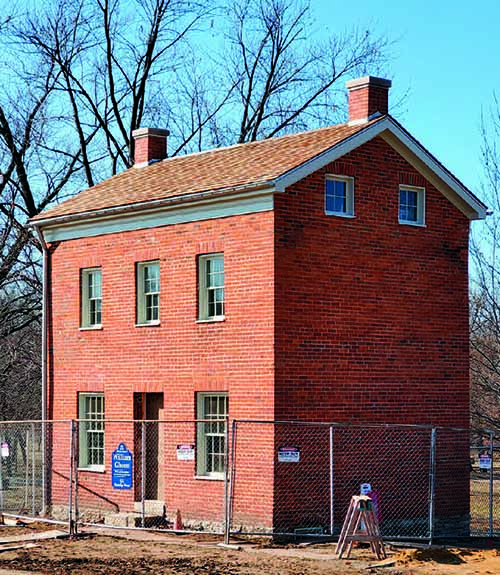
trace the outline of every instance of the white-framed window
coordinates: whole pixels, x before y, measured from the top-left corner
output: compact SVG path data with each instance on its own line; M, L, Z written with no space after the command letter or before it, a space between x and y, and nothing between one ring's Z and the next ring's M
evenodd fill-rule
M100 268L87 268L81 270L81 327L87 328L98 327L102 326L102 272Z
M348 176L326 175L325 180L325 213L331 215L337 215L350 217L354 217L354 179Z
M104 395L101 393L79 393L78 398L79 424L79 468L96 471L100 471L104 470L104 420L105 416L104 403Z
M399 189L399 223L403 224L418 225L423 226L425 223L425 188L411 186L401 185Z
M143 262L137 264L137 323L141 325L160 323L160 318L159 314L160 310L160 263L157 261Z
M197 475L216 478L222 478L225 470L226 434L228 411L228 397L227 393L207 393L203 392L197 394L197 420L203 420L198 423L197 438Z
M220 253L199 256L199 320L215 320L224 318L224 255Z

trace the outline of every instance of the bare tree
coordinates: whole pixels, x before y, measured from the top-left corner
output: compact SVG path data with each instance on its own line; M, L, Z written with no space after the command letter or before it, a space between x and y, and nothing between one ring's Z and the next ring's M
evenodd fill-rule
M167 69L159 61L178 44L200 16L195 3L182 0L152 0L131 6L127 2L111 1L63 0L63 2L25 14L13 13L1 18L4 61L4 80L0 88L0 359L2 405L2 418L27 415L19 401L22 397L34 400L40 387L40 370L38 365L41 303L41 246L27 228L27 222L50 204L98 181L107 175L130 165L133 154L130 133L147 115L148 81ZM131 31L131 22L138 24L138 30ZM34 382L37 388L25 393ZM38 401L31 404L39 412Z
M237 110L239 132L236 139L240 143L270 137L287 131L322 126L333 119L339 119L338 109L344 95L343 79L350 76L376 71L384 61L385 52L388 46L385 40L372 37L369 31L360 33L358 30L320 42L314 40L314 28L308 3L283 0L238 0L232 8L233 23L229 37L232 47L230 54L230 66L227 72L232 82L236 83L238 95ZM342 97L338 98L337 86L342 88Z
M500 326L497 315L499 305L496 301L492 304L489 289L472 293L471 304L471 413L473 426L477 428L485 428L493 430L500 430Z
M40 419L40 408L41 392L40 381L41 377L40 344L40 331L38 323L33 323L3 340L0 348L0 420L17 420Z
M471 306L471 406L473 423L477 426L500 431L500 249L500 151L497 146L500 141L500 106L496 100L492 113L483 118L483 144L482 155L484 170L484 192L485 200L491 210L489 216L479 230L475 230L471 243L472 265Z
M65 0L26 14L12 14L2 20L6 73L0 91L0 291L0 339L22 329L40 315L40 247L26 227L27 221L49 205L130 165L133 157L133 141L130 133L149 117L147 101L155 98L149 87L156 77L166 74L174 59L171 55L205 12L196 3L188 0L152 0L137 2L135 6L119 0Z
M310 6L299 0L231 0L231 4L190 0L61 0L41 3L25 12L11 12L4 4L0 10L0 23L4 81L0 85L0 340L2 345L33 338L39 329L41 246L27 229L27 221L51 204L133 165L134 154L133 130L142 126L168 127L170 156L221 145L253 141L299 129L316 127L337 120L345 101L343 79L368 72L377 72L386 62L388 42L369 33L356 31L316 42Z
M42 18L39 14L31 15L16 32L19 43L34 50L43 61L52 62L58 73L58 89L70 111L68 119L80 143L82 165L88 187L107 174L96 170L96 163L105 156L109 158L112 174L133 164L133 146L132 131L153 119L154 101L158 94L158 84L169 84L169 79L180 65L187 48L184 44L188 34L203 17L208 10L193 0L137 0L131 3L118 0L64 0L51 10L45 11ZM171 110L167 106L163 111L162 121L167 120Z
M0 105L0 152L6 167L0 179L0 339L23 329L40 315L40 283L38 274L39 260L39 244L26 227L26 222L57 197L60 191L75 170L75 157L71 160L65 159L59 163L59 173L46 174L46 186L43 196L38 196L38 183L44 175L40 171L40 151L35 149L43 123L43 111L48 97L54 88L53 68L49 67L38 87L32 86L32 93L25 97L21 105L14 101L15 94ZM38 180L35 190L32 185L34 177ZM11 115L15 105L15 116Z

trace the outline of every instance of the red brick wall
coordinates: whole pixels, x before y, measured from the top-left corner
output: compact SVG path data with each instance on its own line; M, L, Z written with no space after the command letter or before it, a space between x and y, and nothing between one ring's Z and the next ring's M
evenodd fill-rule
M467 427L469 420L468 261L468 219L387 144L378 137L334 163L296 183L283 195L275 196L276 293L276 380L275 419L282 420L424 424ZM404 443L391 451L392 470L387 466L383 477L367 471L377 464L377 442L369 439L362 445L355 444L345 460L336 460L335 475L351 488L346 493L336 492L336 522L341 521L351 495L359 491L360 482L367 481L380 491L386 519L404 519L404 512L396 505L390 481L396 472L404 482L398 462L410 460L408 494L422 505L421 514L425 518L425 499L416 477L429 466L429 450L414 450L409 460ZM469 510L469 476L455 471L466 469L469 453L466 443L459 450L450 443L442 442L441 450L454 454L451 463L441 465L440 473L448 477L449 492L440 494L439 515L466 517ZM354 219L324 214L324 173L354 177ZM426 187L426 227L398 224L399 183ZM275 478L275 501L284 500L293 486L286 476ZM276 508L274 520L279 522L284 510ZM312 475L325 479L320 469ZM424 472L424 486L429 477Z
M276 238L276 418L334 421L356 421L467 426L469 419L468 281L467 277L468 219L380 138L376 138L334 163L295 184L275 201ZM355 218L346 218L324 214L324 173L354 176ZM399 183L426 186L426 226L420 227L398 224Z
M68 241L51 247L52 309L50 317L50 379L51 419L77 418L77 391L101 391L105 393L106 419L133 419L133 392L164 392L163 418L167 420L192 420L196 416L195 393L199 391L228 391L230 418L272 418L274 410L273 294L274 212L262 213ZM171 434L166 426L170 452L165 454L165 487L170 508L178 508L186 515L197 510L221 519L223 481L194 480L195 471L193 462L174 462L173 443L193 443L193 433L189 430L184 438L178 428ZM226 321L197 324L197 254L224 251L225 272ZM158 259L161 267L160 326L135 327L136 307L135 262ZM80 472L80 479L84 485L107 495L124 510L133 508L133 491L118 492L111 489L110 464L111 452L122 439L131 450L133 443L132 427L111 425L106 430L106 474ZM102 266L103 330L80 330L80 295L79 280L80 268ZM67 457L67 453L58 453L56 444L55 459ZM261 485L266 485L266 476L260 476ZM174 483L179 488L174 494L171 488Z

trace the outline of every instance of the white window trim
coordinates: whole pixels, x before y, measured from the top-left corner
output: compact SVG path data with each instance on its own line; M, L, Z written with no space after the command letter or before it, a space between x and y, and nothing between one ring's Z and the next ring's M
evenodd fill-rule
M326 174L325 177L324 200L324 210L326 215L333 215L342 217L353 218L355 217L354 208L354 177L331 174ZM346 183L346 204L347 208L346 211L333 211L327 209L326 181L328 180L338 181Z
M102 329L102 267L94 267L92 268L83 268L80 273L81 289L81 307L80 328L90 330L95 329L97 330ZM89 313L90 313L88 279L89 274L99 272L101 279L101 322L94 324L90 323Z
M403 225L407 225L419 227L425 227L425 219L426 211L425 207L426 201L426 189L423 187L408 185L400 184L398 192L398 220L399 224ZM417 192L417 221L405 220L400 219L400 192L405 190Z
M78 469L84 471L101 472L105 472L105 464L100 465L94 464L89 464L81 459L88 459L87 440L87 432L84 425L86 421L81 421L79 424L79 439L78 462ZM88 420L85 416L85 402L88 397L101 397L103 401L103 416L102 420L104 423L105 413L104 393L100 392L78 392L78 416L79 420ZM103 422L103 453L105 459L105 425ZM85 457L81 457L83 453Z
M147 266L152 265L157 265L160 273L160 260L150 260L152 261L138 262L136 266L136 326L141 326L160 325L160 319L148 321L146 319L146 308L145 303L146 299L146 295L144 291L144 271ZM161 296L161 273L160 275L160 290L157 292L159 301L158 304L159 308L157 313L160 314Z
M206 459L206 435L204 432L204 425L203 420L205 419L204 406L204 398L212 396L228 398L228 392L197 392L196 396L197 408L197 419L201 421L197 424L196 467L196 477L199 479L205 479L220 480L224 479L225 471L219 472L207 472L206 469L207 464ZM226 432L227 430L227 417L226 420ZM227 441L227 436L225 432L225 437ZM229 448L226 444L225 449Z
M224 294L223 305L224 313L222 314L210 316L208 312L208 289L207 282L206 265L209 260L220 258L224 261L224 252L217 252L219 253L204 254L199 256L198 265L198 309L198 323L204 323L222 321L225 319L225 268L224 271L224 284L221 286Z

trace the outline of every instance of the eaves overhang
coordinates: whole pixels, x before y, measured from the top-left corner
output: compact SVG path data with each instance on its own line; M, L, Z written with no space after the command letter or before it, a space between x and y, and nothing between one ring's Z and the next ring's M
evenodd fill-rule
M29 224L43 231L47 241L80 237L80 231L87 235L96 235L176 223L273 209L272 195L276 192L285 192L286 188L319 169L345 155L376 137L381 137L442 193L454 205L471 220L485 219L488 208L391 116L383 116L357 132L274 179L250 182L237 186L214 189L128 204L111 206L106 208L44 218L39 216Z
M189 201L184 197L185 201L169 202L148 202L147 208L143 202L138 209L128 210L92 212L92 217L81 217L70 219L68 215L47 219L43 225L40 221L34 221L31 225L43 233L44 238L47 243L104 235L199 221L270 211L274 209L274 189L266 185L250 189L238 190L226 190L215 193L196 194L196 198L190 196Z
M269 182L257 182L250 185L246 185L210 190L189 194L185 194L141 202L113 206L101 209L62 215L44 218L38 218L29 222L30 226L43 229L49 226L57 226L84 221L93 221L129 215L136 212L141 212L173 207L189 203L215 199L226 196L230 196L245 192L249 193L254 192L258 193L264 191L269 191L270 186Z

